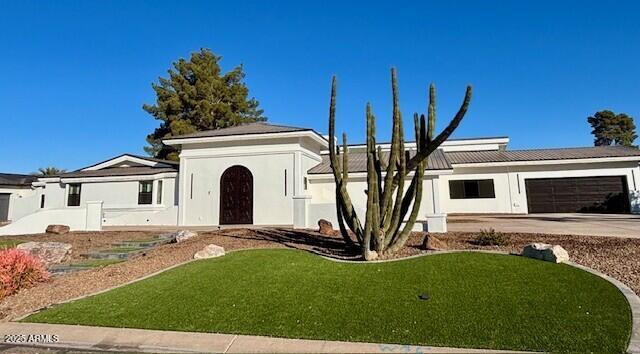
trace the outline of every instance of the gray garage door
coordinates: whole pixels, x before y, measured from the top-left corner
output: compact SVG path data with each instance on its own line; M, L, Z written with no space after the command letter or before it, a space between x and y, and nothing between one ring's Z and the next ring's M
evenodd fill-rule
M528 179L525 182L527 195L528 213L629 213L628 187L625 176L607 176L605 177L584 177L562 178Z
M0 193L0 222L8 221L9 201L10 194L6 194Z

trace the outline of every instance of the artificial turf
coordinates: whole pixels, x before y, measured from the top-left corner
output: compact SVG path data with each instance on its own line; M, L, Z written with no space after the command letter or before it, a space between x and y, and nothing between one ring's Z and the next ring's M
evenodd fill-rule
M124 261L123 259L91 259L82 262L70 264L71 267L97 267L106 266L108 265L120 263Z
M220 258L196 261L133 284L91 297L54 307L28 317L24 321L189 331L263 335L284 337L462 347L544 351L601 352L624 352L630 336L631 320L629 305L617 288L599 277L567 265L549 263L515 256L475 253L452 253L384 263L337 263L305 252L293 250L253 250L234 252Z
M22 243L24 243L24 241L15 240L9 239L2 239L4 240L0 240L0 249L6 249L15 247L18 245Z

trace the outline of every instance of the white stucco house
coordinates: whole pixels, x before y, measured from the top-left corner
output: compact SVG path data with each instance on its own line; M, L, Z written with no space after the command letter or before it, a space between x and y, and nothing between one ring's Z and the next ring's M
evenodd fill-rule
M244 225L282 226L302 228L315 227L320 217L335 222L335 190L328 157L328 140L312 129L261 123L253 123L241 126L174 137L163 142L181 149L179 163L126 154L59 176L26 180L13 189L4 189L0 178L0 211L5 194L8 225L0 227L0 235L43 232L48 224L65 224L76 230L100 230L104 227L158 225L193 227L197 226ZM621 146L524 150L508 150L508 137L449 139L429 158L419 219L421 227L433 232L446 232L446 214L473 213L514 213L518 214L562 212L640 213L640 150ZM349 150L350 168L349 190L357 209L362 211L366 203L365 145L352 145ZM389 144L381 144L383 151L389 149Z

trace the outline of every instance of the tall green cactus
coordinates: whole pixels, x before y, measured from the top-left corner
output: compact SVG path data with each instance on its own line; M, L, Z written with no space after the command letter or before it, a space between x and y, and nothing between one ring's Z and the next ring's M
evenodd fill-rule
M340 148L336 146L335 129L335 116L337 81L334 75L332 83L329 118L329 149L330 161L336 187L336 206L338 222L342 236L349 245L359 244L363 257L369 261L383 255L393 254L404 246L418 217L423 191L424 174L429 156L453 133L463 118L470 103L472 92L471 86L467 87L463 102L457 113L445 129L434 138L436 111L436 97L434 85L429 86L429 98L427 116L414 113L414 126L416 142L416 150L413 155L405 149L403 124L400 109L396 70L392 68L391 73L393 104L393 125L390 152L384 153L376 143L376 120L369 102L366 107L367 135L366 145L367 163L367 198L364 228L357 214L347 189L349 176L347 136L343 132L342 161L339 160ZM405 189L405 181L410 179L410 185ZM384 158L385 153L389 158Z

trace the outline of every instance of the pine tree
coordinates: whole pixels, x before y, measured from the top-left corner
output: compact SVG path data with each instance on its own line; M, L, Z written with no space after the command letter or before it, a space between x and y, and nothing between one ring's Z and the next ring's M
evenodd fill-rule
M592 116L588 117L588 121L593 129L591 133L595 136L594 143L595 146L611 145L634 146L632 142L637 138L636 129L633 118L625 113L617 114L609 110L603 110L596 113Z
M266 120L256 98L248 98L249 90L243 81L245 74L241 65L226 73L222 73L219 64L222 57L216 55L208 49L203 49L191 54L190 60L180 59L173 63L173 67L168 70L169 78L159 78L159 84L153 83L152 87L157 97L155 105L143 105L143 109L161 122L159 127L146 138L149 145L144 150L154 157L178 160L178 151L172 147L162 144L162 140L169 137L201 131L218 129L246 123Z

